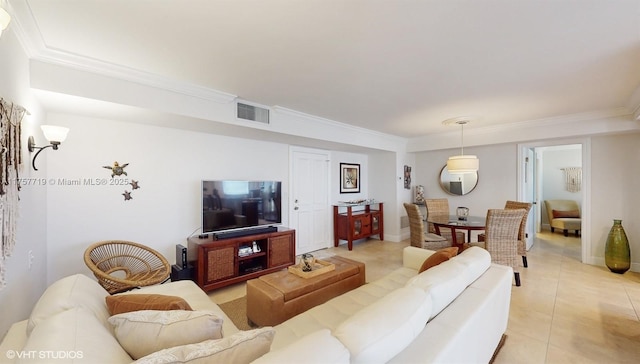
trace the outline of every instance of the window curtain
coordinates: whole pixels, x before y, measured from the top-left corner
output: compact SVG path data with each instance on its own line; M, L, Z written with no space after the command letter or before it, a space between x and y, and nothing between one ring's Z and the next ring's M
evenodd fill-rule
M19 174L22 164L21 137L21 122L26 110L22 107L0 98L0 237L1 241L0 272L0 290L6 286L5 275L5 261L12 253L15 245L18 213L19 189Z

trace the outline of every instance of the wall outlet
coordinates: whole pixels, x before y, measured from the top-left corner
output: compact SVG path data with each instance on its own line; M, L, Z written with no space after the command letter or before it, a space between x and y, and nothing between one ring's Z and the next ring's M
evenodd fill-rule
M32 250L29 250L28 253L28 269L31 270L33 263L34 259L34 255Z

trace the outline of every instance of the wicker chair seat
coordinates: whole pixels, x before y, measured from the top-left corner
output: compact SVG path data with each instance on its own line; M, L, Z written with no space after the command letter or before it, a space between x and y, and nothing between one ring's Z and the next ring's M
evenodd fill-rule
M128 241L114 240L116 241L104 241L93 244L86 249L84 256L85 263L103 287L111 294L126 291L134 288L162 283L168 279L170 274L170 264L160 253L144 245Z

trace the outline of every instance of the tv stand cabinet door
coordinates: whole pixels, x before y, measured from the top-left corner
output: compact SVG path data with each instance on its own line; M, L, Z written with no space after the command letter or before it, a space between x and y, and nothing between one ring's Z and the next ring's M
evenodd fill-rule
M235 277L237 275L236 270L236 259L237 255L236 244L223 246L205 248L205 280L204 285L210 284L218 281Z
M269 268L272 268L280 266L288 266L295 263L295 236L293 230L290 233L269 237Z

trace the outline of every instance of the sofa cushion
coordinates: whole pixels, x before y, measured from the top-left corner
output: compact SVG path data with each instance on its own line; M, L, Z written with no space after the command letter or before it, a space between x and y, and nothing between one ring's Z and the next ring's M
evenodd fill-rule
M478 247L470 247L455 257L419 274L408 281L406 286L420 288L431 295L433 302L433 308L431 316L433 318L455 299L468 286L484 273L490 267L490 254L483 249Z
M109 327L107 320L109 315L104 298L110 294L95 281L84 275L78 274L60 279L47 288L34 307L29 318L27 326L27 334L29 335L38 323L63 311L78 307L83 307L95 315L98 320L106 327Z
M174 310L165 311L149 310L143 310L124 313L112 316L108 320L114 327L115 336L122 346L132 358L137 359L162 349L181 345L197 343L205 340L222 338L222 326L223 320L210 311L196 311Z
M272 350L278 350L303 337L316 331L323 329L335 330L341 324L351 316L365 307L372 304L388 294L405 285L407 281L416 275L416 270L403 267L397 269L381 278L343 294L275 326L277 332L272 345ZM419 248L415 248L421 251L432 252Z
M132 360L111 333L99 320L94 314L83 307L76 307L57 313L39 321L32 331L24 347L20 350L25 353L34 353L27 357L23 357L18 363L54 363L59 364L71 363L75 364L84 363L128 363Z
M135 362L136 364L181 363L199 364L218 363L232 363L237 364L249 363L257 359L269 351L275 332L272 327L265 327L263 328L246 331L240 331L233 335L221 339L213 340L208 340L198 343L178 346L161 350L139 359Z
M486 249L475 246L471 246L451 259L457 263L461 263L466 266L465 273L466 277L466 281L470 284L480 277L491 265L491 255Z
M420 273L441 263L448 260L453 257L457 255L458 251L458 247L449 247L447 248L439 249L432 255L427 258L421 266L418 272Z
M108 296L105 298L108 310L111 315L115 315L128 312L143 310L192 310L188 303L183 298L176 296L153 294L126 294L128 295Z
M402 287L390 293L376 302L362 309L346 320L334 331L334 335L350 350L352 363L383 363L394 357L412 342L415 337L422 331L430 316L432 306L430 297L421 289L410 287Z
M560 210L552 210L552 215L554 219L557 218L580 218L580 214L579 210L562 211Z
M305 336L285 347L279 350L273 350L251 363L254 364L276 364L289 363L322 364L330 363L339 364L346 364L350 363L350 354L346 347L336 338L331 333L329 329L322 329Z

